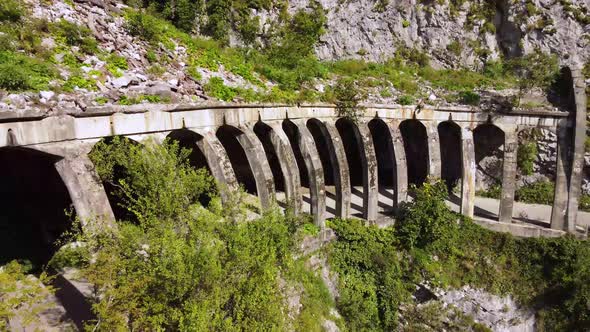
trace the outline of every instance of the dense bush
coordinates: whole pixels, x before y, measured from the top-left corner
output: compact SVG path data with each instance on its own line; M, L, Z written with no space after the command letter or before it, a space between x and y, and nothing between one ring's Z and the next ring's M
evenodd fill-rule
M450 211L444 203L444 185L440 184L428 184L417 190L414 202L408 203L405 209L410 212L402 213L393 228L380 229L375 226L364 226L362 222L355 220L337 220L330 224L338 236L337 241L330 246L330 262L340 278L341 296L337 304L351 330L395 330L402 318L408 325L417 318L406 316L419 313L398 310L400 303L411 303L411 295L417 284L426 282L442 287L460 287L467 284L498 294L511 294L523 304L537 309L537 330L542 331L584 331L590 329L590 309L587 305L587 299L590 295L590 243L568 236L550 239L542 238L515 239L509 235L486 230ZM421 324L436 326L436 312L421 315ZM459 331L484 329L476 324L458 326L450 324L444 326Z
M12 52L4 52L0 51L0 88L11 91L30 90L39 90L47 88L49 81L57 76L55 69L49 64L35 58Z
M337 111L339 117L346 117L350 119L355 123L361 115L364 109L360 105L361 101L365 98L363 93L352 79L340 79L334 87L333 96Z
M0 4L0 22L18 22L24 14L25 12L21 2L18 0L3 0Z
M531 184L528 184L516 190L515 195L515 200L527 203L538 204L552 205L553 203L555 186L552 182L544 181L538 181Z
M517 164L518 168L523 175L532 175L534 171L534 163L537 157L538 151L536 142L528 141L520 143L518 147L517 158Z

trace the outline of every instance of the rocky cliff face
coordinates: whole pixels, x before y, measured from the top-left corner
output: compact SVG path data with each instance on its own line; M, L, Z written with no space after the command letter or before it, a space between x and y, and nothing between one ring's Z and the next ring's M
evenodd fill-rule
M543 52L558 54L563 64L585 64L590 58L590 0L562 1L556 0L498 1L466 1L461 5L452 5L463 1L401 0L320 0L321 5L327 10L327 23L326 32L316 48L317 55L322 59L362 58L377 61L391 57L401 47L416 48L430 55L434 65L449 67L466 66L477 67L487 60L497 59L502 56L518 56L540 48ZM289 4L289 12L309 6L309 0L291 0Z

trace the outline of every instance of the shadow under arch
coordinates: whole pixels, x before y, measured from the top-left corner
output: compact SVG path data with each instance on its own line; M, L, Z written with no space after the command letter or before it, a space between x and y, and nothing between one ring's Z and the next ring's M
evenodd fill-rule
M28 261L32 266L32 272L38 272L51 258L57 250L55 243L65 231L70 230L72 226L71 218L66 215L67 211L75 212L66 185L54 166L62 157L26 148L7 147L0 150L0 266L14 260L24 262Z
M401 122L399 127L403 140L407 163L408 179L408 183L414 184L418 186L422 185L425 182L428 175L429 154L428 141L428 137L426 127L419 120L409 119Z
M273 129L268 125L261 121L259 121L254 125L253 130L256 135L261 142L273 176L275 188L276 191L285 192L285 178L283 173L281 169L281 166L278 155L272 142L271 135Z
M302 187L310 188L308 172L303 155L299 141L300 137L299 129L297 127L294 123L287 119L283 121L282 126L283 130L287 136L291 145L298 166L300 177Z
M376 118L368 122L369 129L373 138L373 143L376 155L378 167L378 176L379 194L391 200L391 206L386 207L394 210L397 206L398 199L397 186L397 166L392 134L388 125L381 118Z
M462 157L462 140L461 127L454 122L449 120L440 123L437 128L439 136L441 159L441 178L446 184L450 195L454 188L460 183L463 174Z
M228 156L238 182L243 185L246 192L254 195L258 194L255 177L252 169L247 157L246 153L238 140L238 136L243 135L243 132L238 128L228 125L221 125L216 132L216 136L224 148Z

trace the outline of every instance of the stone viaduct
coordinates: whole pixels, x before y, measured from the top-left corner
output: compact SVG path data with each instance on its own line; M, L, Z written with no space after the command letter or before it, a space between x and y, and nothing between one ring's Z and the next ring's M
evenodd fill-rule
M220 184L231 188L241 185L249 192L258 196L263 207L268 207L275 201L290 206L297 212L310 212L318 225L323 226L325 218L356 216L372 221L407 200L409 183L421 184L428 176L441 177L449 183L459 183L460 212L473 217L477 161L493 147L503 147L502 190L498 220L491 228L510 231L519 226L512 223L515 188L518 132L532 128L545 128L558 134L558 155L556 169L556 187L549 232L575 232L585 133L585 99L583 78L573 72L572 112L534 112L488 113L460 107L443 108L366 105L358 122L338 117L333 105L218 105L208 106L186 105L138 105L131 107L89 109L86 113L45 117L24 115L0 118L0 177L2 181L2 198L0 218L27 219L41 218L45 223L63 218L63 208L72 205L82 221L98 217L107 222L114 219L114 210L88 156L94 144L102 139L119 135L138 141L154 139L161 143L167 136L194 150L190 160L196 167L207 167ZM353 195L358 195L360 204L353 203ZM53 226L45 224L39 226L54 231Z

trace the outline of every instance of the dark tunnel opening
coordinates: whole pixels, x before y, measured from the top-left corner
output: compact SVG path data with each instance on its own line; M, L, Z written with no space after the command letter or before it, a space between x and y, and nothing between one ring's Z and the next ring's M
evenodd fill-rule
M316 119L311 119L307 121L307 127L311 133L314 139L322 165L324 173L324 177L325 185L331 186L335 185L334 177L338 175L333 173L334 172L330 157L330 152L329 144L333 144L327 140L328 139L322 130L324 124L320 121Z
M453 189L458 185L462 178L462 152L461 129L456 123L450 121L446 121L438 124L438 130L440 146L441 160L441 178L446 183L449 193L452 193Z
M348 163L351 186L363 186L363 172L361 151L355 132L359 130L351 120L342 118L336 122L336 127L341 137Z
M300 133L296 125L292 122L288 120L284 120L282 125L283 129L287 136L292 147L296 160L299 169L300 177L301 182L302 186L309 188L310 187L308 174L307 169L303 156L299 142Z
M14 260L26 265L30 264L33 272L38 272L51 258L58 248L55 243L65 231L71 229L73 216L66 215L74 212L71 199L66 187L54 165L61 157L33 150L16 148L1 148L0 153L0 175L1 179L0 194L0 266Z
M223 146L230 160L238 182L243 185L246 192L255 195L257 194L256 181L245 152L238 140L238 136L243 134L240 130L231 126L225 125L218 128L216 135Z
M378 173L379 187L383 186L387 188L394 188L396 179L396 168L394 151L393 151L391 134L387 125L383 120L377 119L373 119L368 124L370 130L372 135L378 166Z
M261 142L265 152L265 154L272 172L275 186L275 190L285 192L285 183L284 176L282 172L281 165L275 149L271 139L271 133L273 129L267 125L262 122L258 122L254 127L254 131L257 136Z
M408 174L408 183L420 186L425 182L428 174L429 155L427 134L425 126L419 120L405 120L400 125L400 129L404 143L404 148L406 155Z
M210 176L212 174L206 158L205 156L197 144L203 137L195 132L185 129L177 130L170 133L167 138L172 141L177 141L180 148L187 149L191 151L188 157L191 166L196 169L206 169ZM199 197L199 202L204 206L208 206L212 192L207 194L204 194Z

